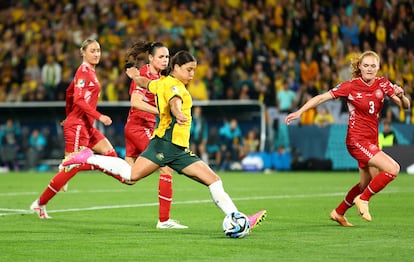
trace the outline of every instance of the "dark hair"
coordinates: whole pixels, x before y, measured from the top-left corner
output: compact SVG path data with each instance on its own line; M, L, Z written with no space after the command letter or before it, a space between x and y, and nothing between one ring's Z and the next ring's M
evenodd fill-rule
M163 72L163 75L167 75L171 73L173 69L176 64L180 66L190 62L197 62L196 58L190 53L187 51L186 51L183 50L178 52L171 58L169 66L165 72Z
M143 59L142 56L143 53L147 53L153 55L155 54L156 49L166 46L163 43L159 42L151 42L139 41L134 43L133 43L131 47L126 51L126 58L125 56L126 62L126 68L134 66L137 62L139 60Z

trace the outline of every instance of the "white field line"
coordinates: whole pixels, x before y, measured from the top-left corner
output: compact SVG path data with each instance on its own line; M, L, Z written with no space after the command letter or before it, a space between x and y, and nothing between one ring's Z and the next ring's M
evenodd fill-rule
M346 192L338 192L336 193L310 194L292 195L281 195L267 196L247 197L231 198L235 201L245 201L258 200L281 199L308 198L323 197L344 196ZM95 210L112 209L130 208L143 207L154 206L158 206L158 202L154 203L150 203L132 204L120 205L102 206L98 206L82 208L77 208L54 210L48 210L48 213L54 213L75 212ZM32 213L32 211L30 210L14 209L0 208L0 216L6 216ZM210 199L206 199L204 200L175 201L172 203L175 205L186 205L191 204L210 203L213 201ZM386 191L381 194L390 193L401 193L401 191ZM109 192L115 192L114 190ZM3 195L5 194L0 194L0 196ZM8 193L9 195L13 193Z

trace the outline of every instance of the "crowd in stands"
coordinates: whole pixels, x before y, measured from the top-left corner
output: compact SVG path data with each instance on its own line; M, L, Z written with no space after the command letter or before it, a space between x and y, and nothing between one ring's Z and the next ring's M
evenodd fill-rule
M297 104L302 104L308 97L325 91L350 77L349 60L356 53L369 49L376 50L382 57L381 74L385 74L389 79L404 86L407 92L411 93L414 73L414 4L408 0L343 0L329 1L273 0L252 1L238 0L216 0L207 5L199 1L184 0L154 1L145 0L125 1L48 1L33 0L29 1L3 1L0 5L0 32L2 39L0 46L0 102L63 100L65 87L81 59L79 49L81 42L87 38L99 39L103 53L98 72L103 85L102 100L109 101L128 100L127 80L124 73L125 51L133 40L140 39L162 41L169 47L172 54L181 49L187 49L196 55L199 63L196 78L201 81L194 81L189 87L194 97L200 100L223 99L257 99L270 106L278 106L277 93L287 83L297 96Z
M190 50L197 58L198 64L195 80L187 87L196 100L252 99L261 101L268 107L276 107L282 112L288 112L301 105L311 97L328 90L340 82L350 78L349 63L353 56L368 49L376 51L381 57L381 74L403 87L413 98L414 60L414 2L409 0L214 0L207 4L202 1L182 0L151 1L147 0L116 1L112 0L101 1L97 0L85 1L70 0L54 1L29 0L25 1L0 1L0 12L0 102L44 101L65 100L65 90L81 60L79 48L83 40L90 38L97 39L101 45L102 57L97 72L102 86L101 101L129 101L128 80L125 71L125 51L136 40L161 41L169 47L171 56L180 49ZM395 115L384 113L388 120L406 121L405 111ZM304 122L312 124L317 112L313 112Z

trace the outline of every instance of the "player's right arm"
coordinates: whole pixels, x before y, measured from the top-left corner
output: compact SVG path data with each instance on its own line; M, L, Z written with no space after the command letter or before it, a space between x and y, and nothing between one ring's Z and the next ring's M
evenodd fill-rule
M146 90L138 86L134 83L131 83L132 88L131 95L130 103L133 108L143 111L151 113L155 115L159 113L157 108L149 103L148 104L145 100L145 94Z
M130 79L131 78L134 81L137 86L144 87L148 89L148 85L151 80L145 77L141 76L140 75L139 70L135 67L131 67L126 69L126 73Z
M326 101L333 99L333 97L331 93L330 92L326 92L324 93L316 96L312 98L307 102L299 109L297 111L287 115L285 119L285 122L288 126L291 122L291 121L296 119L300 117L302 113L310 109L315 108Z

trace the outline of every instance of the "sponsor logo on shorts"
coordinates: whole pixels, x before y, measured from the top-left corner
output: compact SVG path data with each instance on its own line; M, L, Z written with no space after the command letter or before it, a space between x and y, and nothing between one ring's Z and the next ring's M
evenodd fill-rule
M157 153L156 156L157 159L161 161L162 160L164 159L164 154L162 153Z

